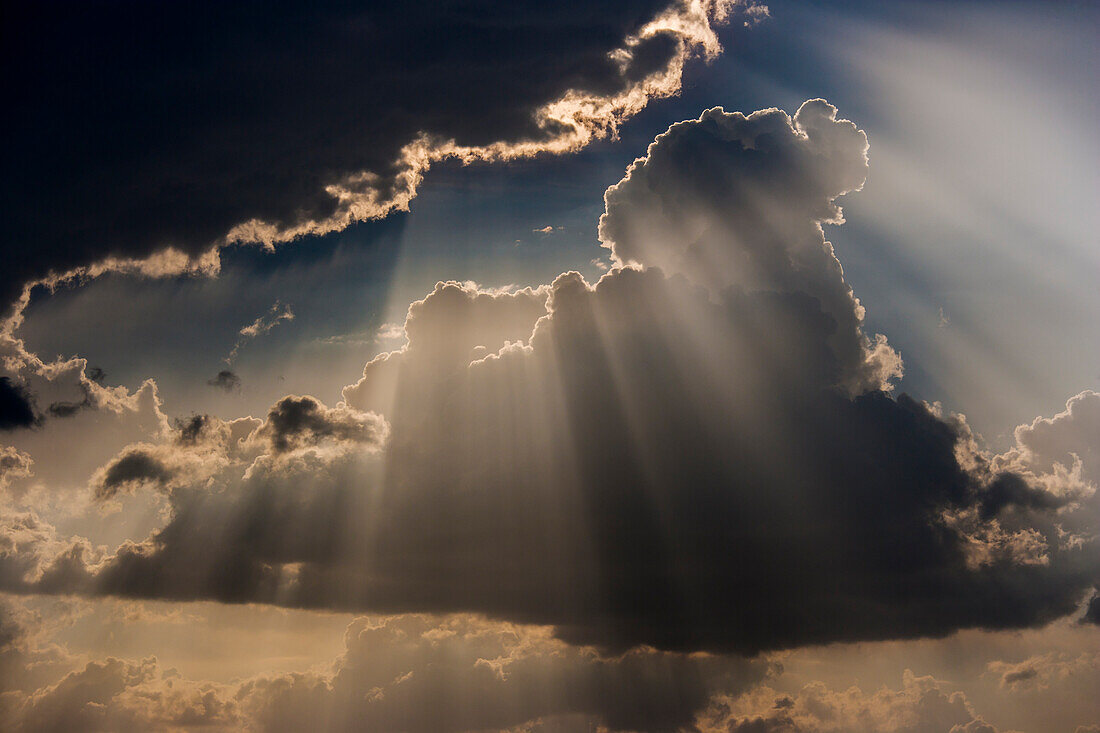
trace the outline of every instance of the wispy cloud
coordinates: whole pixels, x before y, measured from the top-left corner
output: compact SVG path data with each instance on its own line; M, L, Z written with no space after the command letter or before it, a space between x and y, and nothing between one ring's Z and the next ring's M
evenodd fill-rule
M290 306L281 304L280 301L276 301L266 314L259 316L250 324L240 329L238 334L239 338L228 356L224 360L227 364L231 364L242 346L249 341L269 332L282 322L294 320L295 316Z

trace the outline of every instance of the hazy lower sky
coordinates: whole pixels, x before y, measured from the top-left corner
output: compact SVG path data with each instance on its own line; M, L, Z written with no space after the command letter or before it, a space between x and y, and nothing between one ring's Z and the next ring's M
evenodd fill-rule
M21 4L4 25L6 163L0 344L0 726L16 730L651 730L1091 733L1100 730L1100 341L1098 13L1094 3L601 1L584 4L461 2L388 8L373 4Z

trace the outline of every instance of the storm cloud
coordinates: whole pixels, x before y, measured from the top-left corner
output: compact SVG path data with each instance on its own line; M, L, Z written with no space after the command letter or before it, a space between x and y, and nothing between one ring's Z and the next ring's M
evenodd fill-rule
M12 430L16 428L24 428L33 426L37 419L34 411L33 398L25 388L6 377L0 377L0 430Z
M0 303L13 303L25 282L123 268L152 274L217 269L216 248L232 241L279 242L305 234L329 232L407 206L429 164L442 158L491 159L573 150L607 133L651 99L677 91L684 62L695 55L712 56L721 50L713 29L727 20L736 0L623 2L600 0L577 7L545 2L400 5L321 2L278 14L258 2L208 3L188 7L114 2L91 5L18 4L6 15L3 48L3 96L21 112L3 121L4 138L12 141L3 198L5 268L0 279Z
M594 287L572 272L539 289L491 292L447 282L408 309L406 346L375 359L332 409L310 397L286 396L259 425L245 421L216 440L139 448L196 468L172 474L171 520L145 541L127 543L95 566L81 567L74 548L40 573L64 578L76 592L396 612L478 611L492 617L553 626L562 639L616 650L637 646L747 653L826 642L944 635L961 628L1013 628L1039 625L1073 612L1098 576L1091 488L1062 474L983 454L961 416L946 416L888 388L901 363L885 341L862 333L862 312L819 225L840 216L833 198L860 185L866 168L866 139L821 100L806 103L794 118L773 109L746 117L717 110L672 127L609 193L602 231L617 259L636 263L607 273ZM123 475L165 483L157 464L131 457L135 447L100 472L102 486ZM660 209L662 234L673 254L630 243L646 232L622 220ZM648 208L645 171L661 166L683 194ZM777 181L746 200L727 187L744 176ZM694 267L690 258L719 259L715 267Z

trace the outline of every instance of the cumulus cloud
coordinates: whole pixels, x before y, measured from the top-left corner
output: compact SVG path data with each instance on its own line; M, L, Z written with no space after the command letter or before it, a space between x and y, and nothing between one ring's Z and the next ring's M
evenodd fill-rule
M36 419L33 404L33 399L24 387L14 382L8 376L0 377L0 430L12 430L16 428L24 428L34 426Z
M283 453L303 447L316 445L327 440L357 444L377 448L384 442L388 431L385 421L374 413L364 413L342 404L334 408L328 408L315 398L307 396L288 396L279 401L269 412L265 423L255 431L255 438L269 442L273 452Z
M791 117L775 110L744 116L712 110L660 137L609 193L601 232L619 265L593 285L571 272L540 288L484 290L471 283L442 282L409 308L405 345L372 360L334 408L305 395L284 397L243 439L218 475L179 471L164 527L101 558L69 551L49 588L68 578L68 592L397 612L473 611L518 622L552 625L560 639L616 651L634 647L743 653L837 641L946 635L958 629L1033 627L1074 612L1100 575L1087 481L1062 487L1055 468L1025 467L983 452L962 418L883 390L899 363L887 344L862 332L862 313L819 226L840 216L834 198L859 186L866 171L866 138L824 102L812 100ZM15 552L7 578L20 589L43 589L45 554L21 565ZM195 449L175 438L140 448L164 466ZM144 482L165 489L157 467L135 474ZM668 192L651 176L662 170L681 186ZM660 230L670 252L661 252L649 232ZM752 197L734 183L752 182Z
M496 352L509 343L519 343L529 338L537 320L546 314L546 301L549 291L547 287L494 293L480 289L475 283L438 282L432 293L410 305L404 326L399 333L408 340L402 348L382 354L365 366L363 379L344 389L343 396L350 405L384 414L393 414L398 380L407 369L430 379L432 370L452 370L463 367L475 360Z
M1019 662L1013 663L998 660L987 664L987 670L999 680L1001 687L1012 690L1033 689L1043 689L1073 677L1089 677L1100 678L1100 655L1087 653L1076 655L1064 653L1050 653L1034 656Z
M1077 471L1077 478L1094 484L1100 481L1100 393L1090 390L1085 390L1067 401L1065 410L1050 418L1038 417L1029 424L1018 426L1014 432L1016 443L1012 449L997 457L997 467L1040 474L1061 474L1069 479Z
M306 234L328 232L408 206L428 166L441 159L492 160L571 151L610 133L649 101L678 92L684 65L695 56L713 57L721 50L715 31L735 10L755 7L739 0L659 0L627 3L601 0L580 6L540 3L479 4L475 12L459 1L418 8L324 3L289 14L262 12L248 3L218 3L198 16L180 9L95 6L58 14L27 4L8 20L19 29L4 51L21 62L4 80L4 95L24 113L5 122L5 138L21 141L11 165L25 173L4 199L6 268L0 282L0 302L11 304L28 281L54 282L117 270L155 275L218 271L218 247L239 240L273 245ZM42 216L63 202L61 215Z
M171 442L157 444L139 443L129 445L94 474L91 484L95 498L100 501L111 499L120 492L131 493L145 486L169 493L179 488L204 486L230 468L254 465L280 457L323 450L379 450L388 436L388 426L383 418L341 405L331 409L312 397L287 396L272 407L265 420L242 418L226 422L210 415L195 415L185 420L177 420Z
M230 730L239 725L235 701L223 692L224 686L211 683L190 683L159 669L155 658L133 662L112 658L87 663L84 668L69 674L55 684L35 691L31 694L15 694L3 700L0 715L8 731L49 731L72 730L95 731L125 731L211 729Z
M11 446L0 446L0 490L5 489L14 480L30 476L32 472L33 460L29 455Z
M742 291L800 292L817 299L823 312L835 322L829 339L839 367L838 382L855 394L871 389L888 388L890 378L901 375L901 361L881 337L871 340L860 331L864 310L844 280L842 268L820 225L844 222L836 197L862 187L868 168L866 135L851 122L837 118L837 109L820 99L805 102L793 117L773 108L746 116L717 108L706 111L699 119L677 123L651 143L646 156L633 162L622 181L607 190L598 232L617 263L660 267L668 273L681 273L716 292L732 287Z
M202 485L210 480L242 454L240 443L262 423L258 419L244 418L227 422L207 415L195 415L185 420L177 420L170 441L163 443L136 443L128 446L95 472L91 481L93 495L98 502L110 499L121 493L131 493L144 487L170 492L183 486Z
M404 328L402 324L392 323L384 323L378 329L374 340L379 342L396 340L405 338Z
M86 485L92 471L125 445L137 441L161 441L172 433L155 382L147 380L136 390L100 384L96 379L101 375L82 358L62 359L48 362L27 351L22 341L12 336L13 321L0 325L0 372L13 383L17 383L36 403L50 405L45 413L36 416L30 429L14 429L7 434L5 442L35 462L35 477L9 475L9 482L19 486L21 493L31 483L45 491L62 492ZM63 446L65 460L58 460L59 446Z
M705 731L725 731L729 733L997 733L997 729L977 717L966 695L929 676L918 677L906 669L900 688L895 690L885 686L870 694L854 686L846 690L834 690L819 682L806 685L794 695L780 694L766 686L761 686L738 698L720 697L700 716L700 730Z
M83 537L68 538L60 536L55 527L32 511L7 511L0 518L0 586L7 591L26 592L37 589L47 593L63 593L85 586L90 573L94 573L105 553L104 548L95 548Z

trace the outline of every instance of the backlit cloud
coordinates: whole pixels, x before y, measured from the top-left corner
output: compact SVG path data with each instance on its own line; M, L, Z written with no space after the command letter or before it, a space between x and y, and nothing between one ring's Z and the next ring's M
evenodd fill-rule
M408 207L428 167L441 159L494 160L569 152L608 135L651 100L678 92L685 64L693 57L713 58L721 49L714 30L740 9L761 18L753 3L736 0L665 0L626 3L604 0L579 6L536 3L479 6L475 13L460 2L417 7L323 3L292 14L265 12L247 3L220 3L197 14L168 6L136 8L106 4L60 12L27 4L7 20L20 31L7 40L5 54L20 61L4 79L5 97L24 112L4 125L21 181L4 197L6 260L0 284L0 302L13 303L26 282L87 278L113 269L150 275L218 271L218 248L233 242L257 242L269 247L307 234L322 234Z
M178 599L206 599L381 612L474 611L518 622L552 625L561 640L619 650L645 644L663 649L746 653L836 641L941 636L969 626L993 629L1037 626L1074 612L1100 574L1095 547L1094 489L1084 479L1067 481L1054 464L1028 464L984 452L961 418L883 390L901 365L884 340L863 334L861 310L819 225L840 216L834 198L859 186L866 171L866 137L821 100L806 103L793 118L775 110L744 116L712 110L670 129L609 193L601 231L620 265L592 286L576 273L563 273L548 287L483 291L474 284L442 283L408 310L405 346L373 359L335 408L308 397L286 396L243 441L218 443L218 474L177 472L165 526L102 557L51 535L45 528L34 561L11 557L8 588ZM125 449L100 475L165 488L170 461L148 446ZM633 201L664 190L639 183L663 165L676 190L655 207ZM740 195L733 181L753 181L753 196ZM656 229L669 244L667 253L648 234Z

